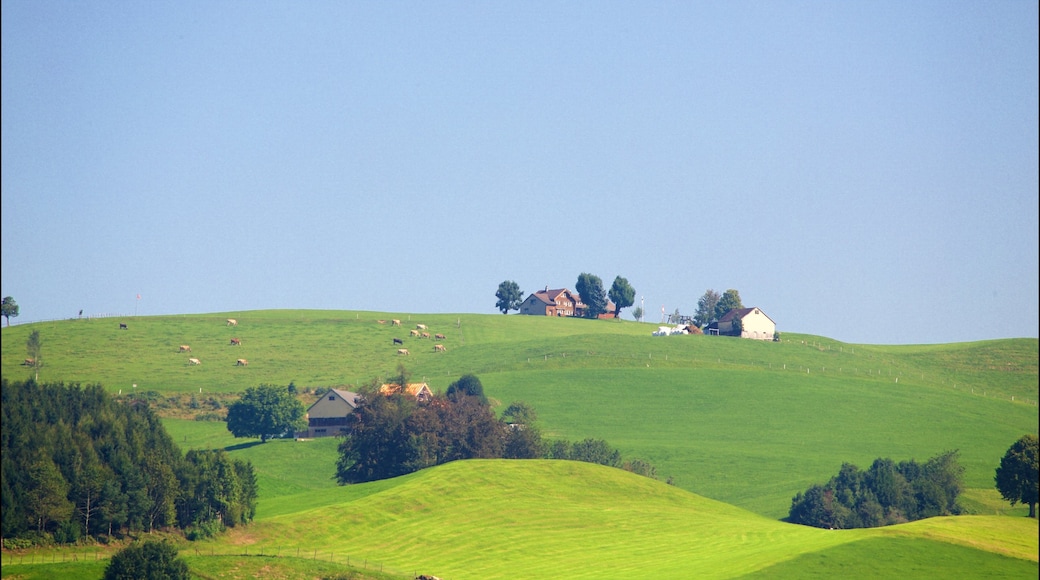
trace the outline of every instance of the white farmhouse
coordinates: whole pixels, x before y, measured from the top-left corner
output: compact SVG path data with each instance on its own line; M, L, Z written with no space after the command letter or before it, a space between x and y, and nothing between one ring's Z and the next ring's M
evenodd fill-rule
M756 307L730 310L718 320L717 327L719 335L738 336L745 338L764 340L773 340L776 330L776 323Z

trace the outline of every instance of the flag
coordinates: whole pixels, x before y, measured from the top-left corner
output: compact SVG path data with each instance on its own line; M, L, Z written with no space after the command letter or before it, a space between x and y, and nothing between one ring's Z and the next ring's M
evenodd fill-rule
M139 294L137 294L137 300L140 300L141 299L141 295Z

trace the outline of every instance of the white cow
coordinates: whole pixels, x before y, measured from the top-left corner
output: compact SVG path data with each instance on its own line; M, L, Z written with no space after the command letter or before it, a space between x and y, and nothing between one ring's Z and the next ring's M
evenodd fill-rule
M408 350L409 349L405 349L401 348L403 349L398 349L397 352L398 355L408 355L410 354Z
M199 359L195 358L188 358L188 363L190 366L201 365L201 361Z
M238 324L236 319L227 319L226 324L226 326L237 326L237 324Z

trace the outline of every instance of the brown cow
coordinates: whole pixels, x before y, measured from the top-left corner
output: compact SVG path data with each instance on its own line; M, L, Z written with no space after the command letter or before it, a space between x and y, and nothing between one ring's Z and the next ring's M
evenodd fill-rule
M241 339L237 338L231 338L230 341L230 345L235 346L240 346L241 344Z
M443 340L446 338L444 334L438 334L435 334L435 339L439 340Z
M179 352L191 352L191 347L188 345L180 345L179 348Z
M444 345L442 344L435 344L434 347L435 352L445 352L446 350Z
M236 366L247 366L249 362L245 359L237 359Z
M409 349L407 349L402 348L397 350L397 354L400 355L408 355L410 354L408 350Z
M421 336L418 330L410 330L410 336L417 337Z
M430 338L430 334L427 332L422 332L420 336L422 338L428 339Z
M238 324L236 319L227 319L226 324L226 326L237 326L237 324Z
M188 361L188 365L191 366L201 365L201 361L199 359L195 358L189 358Z
M386 320L380 319L378 319L377 322L378 324L382 324L381 325L386 323Z
M22 364L24 366L35 366L35 359L33 358L26 358Z

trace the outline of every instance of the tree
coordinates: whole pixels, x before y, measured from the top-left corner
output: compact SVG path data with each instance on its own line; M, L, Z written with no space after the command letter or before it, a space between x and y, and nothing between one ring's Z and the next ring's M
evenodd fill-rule
M482 384L478 377L472 374L466 374L456 381L450 384L446 392L446 396L451 400L463 395L479 398L482 403L486 405L487 401Z
M260 437L263 443L269 438L300 429L304 426L303 418L306 411L301 402L290 395L286 388L270 385L262 385L247 389L241 399L228 406L227 429L236 437Z
M626 278L617 275L608 294L610 299L615 305L615 318L620 318L620 312L622 308L632 306L634 302L635 292L634 288L630 285Z
M696 325L703 328L713 321L717 319L716 312L717 306L721 297L718 292L708 289L703 296L699 299L696 313L693 320Z
M0 305L0 313L7 321L7 326L10 326L10 317L17 317L19 314L19 307L13 298L9 296L2 299L2 305Z
M641 321L641 320L643 316L643 308L641 307L636 307L632 312L632 314L633 318L637 321Z
M1029 517L1036 518L1036 512L1035 508L1038 501L1038 487L1040 480L1040 466L1038 466L1038 436L1027 433L1011 446L1001 460L995 475L996 488L1004 499L1009 501L1013 507L1016 503L1028 504L1029 508Z
M715 319L721 319L723 315L724 315L731 310L744 308L738 291L734 289L727 289L722 295L716 305L715 312Z
M523 300L523 292L515 281L508 280L500 283L496 295L497 299L496 306L503 314L507 314L509 310L519 310Z
M38 375L39 369L42 365L41 356L42 344L38 330L33 330L28 337L26 344L28 356L35 371L35 381L39 379Z
M147 541L142 544L128 546L113 556L105 570L104 580L138 580L142 579L183 580L189 580L191 576L187 564L179 558L176 548L167 542Z
M589 318L598 318L600 314L605 313L607 304L605 292L602 286L602 280L597 276L587 273L581 273L576 283L576 289L579 294L581 301L585 304L584 317Z

